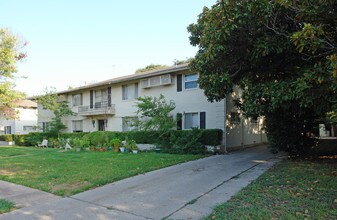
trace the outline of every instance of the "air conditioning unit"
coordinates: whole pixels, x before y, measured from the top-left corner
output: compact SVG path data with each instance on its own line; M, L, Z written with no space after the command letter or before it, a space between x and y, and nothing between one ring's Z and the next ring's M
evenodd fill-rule
M141 80L141 81L140 85L141 83L141 88L146 88L150 87L149 83L149 79L145 79Z
M160 86L161 82L159 75L158 77L153 77L149 79L150 85L152 87L156 86Z
M164 75L160 76L161 85L168 85L172 83L171 76L170 74L166 74L168 75Z
M153 77L146 79L141 80L140 82L141 88L147 88L159 86L163 85L167 85L172 84L172 79L170 74L167 74L165 75Z

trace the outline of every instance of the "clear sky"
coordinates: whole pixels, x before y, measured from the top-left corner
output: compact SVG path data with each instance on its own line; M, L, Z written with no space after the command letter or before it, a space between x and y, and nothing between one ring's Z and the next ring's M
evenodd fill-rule
M19 75L28 77L24 79L18 79L16 89L25 92L30 96L40 94L47 87L54 87L58 90L63 90L71 86L76 87L86 83L94 82L134 73L136 69L152 64L161 64L172 65L175 59L179 60L194 56L197 49L189 44L189 35L186 29L189 24L195 23L204 6L211 7L217 0L131 0L125 1L115 0L0 0L0 27L7 27L14 33L30 43L25 49L29 56L24 63L19 64Z

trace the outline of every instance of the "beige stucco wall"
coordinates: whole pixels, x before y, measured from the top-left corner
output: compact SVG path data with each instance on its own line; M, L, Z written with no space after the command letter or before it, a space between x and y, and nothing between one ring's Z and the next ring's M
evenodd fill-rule
M234 105L233 100L238 98L242 95L238 88L234 88L234 92L227 96L226 107L226 116L227 120L226 123L227 143L227 147L233 147L250 145L264 142L268 142L263 128L263 117L258 118L257 123L252 123L250 118L245 118L242 114ZM231 116L231 112L236 112L240 114L240 123L232 123L230 118Z
M36 108L16 108L17 115L15 119L12 119L8 120L4 118L0 118L0 134L4 134L4 127L7 126L11 126L11 133L14 134L26 134L35 130L24 130L24 126L31 126L35 128L37 127L37 121L38 119L37 114L38 112Z
M224 144L228 147L232 147L266 142L266 138L261 129L263 120L259 120L258 123L251 123L249 119L242 118L240 123L234 124L228 120L231 112L234 111L240 112L234 106L232 102L233 99L240 96L240 91L236 88L234 93L224 100L212 103L208 101L202 90L198 88L187 90L183 89L181 92L177 92L177 79L176 74L185 74L189 71L180 71L182 72L172 74L172 84L168 85L148 88L142 88L139 80L128 81L127 83L122 83L107 85L91 89L93 90L104 89L111 87L111 102L115 107L115 115L110 115L88 116L87 117L77 116L64 117L63 121L68 128L63 132L72 132L72 120L83 120L83 132L90 132L98 130L98 119L107 119L108 123L105 129L111 131L122 131L122 117L136 116L136 100L122 100L122 86L127 84L138 83L138 96L154 96L158 97L160 94L164 95L167 101L172 100L176 103L176 107L171 114L175 117L177 113L195 113L206 112L206 129L216 128L224 130ZM90 88L85 90L73 92L66 95L65 98L74 112L78 112L78 107L72 107L72 95L82 93L83 101L83 106L90 106ZM39 104L39 125L43 122L50 121L53 116L52 112L45 110ZM184 116L182 124L184 127ZM93 126L93 119L95 122L95 126Z

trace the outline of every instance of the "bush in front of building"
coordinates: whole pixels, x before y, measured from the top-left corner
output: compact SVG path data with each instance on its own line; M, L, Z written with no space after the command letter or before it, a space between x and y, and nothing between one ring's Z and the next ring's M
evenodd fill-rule
M222 136L222 130L218 129L194 129L190 130L173 130L163 136L159 131L135 131L123 132L103 131L99 131L88 133L61 133L61 139L68 139L83 138L84 134L92 146L100 146L107 145L112 139L116 138L120 140L133 140L140 144L154 144L160 146L164 152L179 153L203 153L206 145L216 146L221 144ZM39 143L41 143L43 139L56 139L50 133L38 132L34 132L24 135L0 135L0 140L9 141L15 141L17 146L35 146Z
M13 140L13 135L11 134L7 134L5 135L0 135L0 141L12 142Z
M161 151L163 152L179 154L203 154L207 152L205 145L207 144L202 143L203 130L197 129L191 129L193 130L175 131L174 131L170 133L169 142L168 144L161 146Z

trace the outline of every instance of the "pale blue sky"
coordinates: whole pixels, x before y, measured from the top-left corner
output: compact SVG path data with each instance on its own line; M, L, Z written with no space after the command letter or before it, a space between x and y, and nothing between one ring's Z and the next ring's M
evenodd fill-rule
M125 1L107 0L0 0L0 27L6 27L30 43L25 49L28 53L28 57L25 62L19 65L19 74L29 78L17 80L17 89L31 95L41 94L45 87L55 87L59 90L63 90L71 86L80 86L87 82L99 81L133 73L136 69L151 64L161 64L172 65L174 59L183 59L194 56L198 48L190 46L186 29L189 24L195 23L204 6L212 6L217 0L172 0L168 1L154 0L131 0Z

